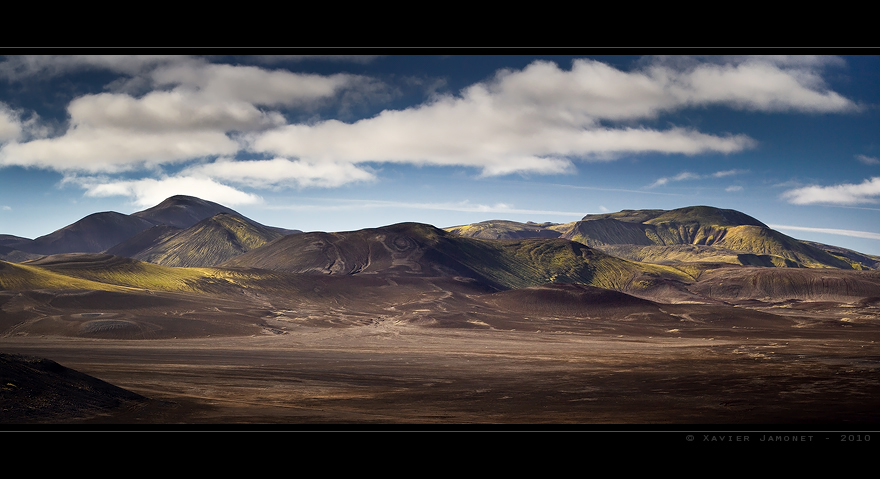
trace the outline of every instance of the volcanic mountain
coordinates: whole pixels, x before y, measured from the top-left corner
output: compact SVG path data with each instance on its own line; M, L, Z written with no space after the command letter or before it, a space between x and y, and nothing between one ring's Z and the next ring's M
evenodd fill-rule
M560 237L597 248L615 256L632 260L659 263L671 263L705 261L761 266L855 269L873 269L875 262L865 255L858 253L847 255L824 249L792 238L772 229L756 219L738 211L704 206L696 206L670 210L625 210L615 213L587 215L581 221L558 225L544 225L516 229L516 234L543 236L549 231L556 231ZM468 236L479 236L486 230L478 224L446 229Z
M27 252L41 254L53 254L79 252L99 252L105 250L122 241L155 225L156 223L140 218L115 212L103 212L89 215L79 221L29 242L16 245L15 248Z
M455 277L478 282L496 290L533 286L550 282L581 283L604 287L625 287L636 278L649 277L655 279L662 277L680 279L686 275L674 269L634 263L609 256L579 243L561 239L531 239L508 241L472 239L446 232L430 225L415 223L401 223L385 227L338 233L307 233L286 236L222 263L222 267L257 268L296 273L340 275L379 275L383 277Z
M216 203L185 195L176 195L166 199L159 204L146 210L133 213L132 216L148 220L154 224L162 224L184 229L189 227L206 218L222 213L241 216L238 212Z
M256 235L268 234L271 239L285 234L298 233L299 231L261 225L224 206L189 196L180 195L171 197L154 207L130 215L114 212L95 213L54 232L32 240L9 235L0 235L0 247L11 248L0 251L0 259L19 261L34 257L23 253L42 255L70 253L96 253L114 249L113 254L133 256L154 245L158 239L181 229L192 227L200 221L222 214L240 218L252 228L261 232ZM240 247L231 245L232 251ZM202 243L211 241L202 239Z

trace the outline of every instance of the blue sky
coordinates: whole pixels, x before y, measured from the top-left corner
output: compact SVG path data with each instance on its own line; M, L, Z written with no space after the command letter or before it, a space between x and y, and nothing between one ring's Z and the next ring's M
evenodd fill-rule
M498 55L217 56L46 55L0 57L0 232L34 239L98 211L136 212L175 194L188 194L224 204L264 224L311 231L345 231L412 220L444 227L491 219L568 223L589 213L706 205L742 211L792 236L880 255L880 56L530 56Z

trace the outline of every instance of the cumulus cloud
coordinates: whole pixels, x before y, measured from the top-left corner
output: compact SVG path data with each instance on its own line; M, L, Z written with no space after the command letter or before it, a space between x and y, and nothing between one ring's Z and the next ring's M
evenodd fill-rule
M15 112L4 103L0 101L0 142L18 139L22 132L22 125L17 113Z
M596 161L613 159L616 154L650 152L695 154L706 152L735 152L751 146L754 141L743 135L722 137L679 128L662 131L639 128L584 128L595 124L592 118L573 118L555 105L545 106L517 104L491 94L485 88L477 86L468 90L463 98L445 97L433 103L405 110L385 111L374 117L349 124L332 119L313 125L289 125L253 136L251 146L254 151L305 159L309 161L376 162L468 166L480 168L485 176L519 172L562 173L571 171L573 167L567 156Z
M0 166L34 166L63 171L110 172L127 171L142 167L159 165L214 155L231 155L239 150L239 145L222 132L214 131L174 131L152 132L113 128L100 128L82 127L72 129L60 137L35 140L25 143L7 143L0 151Z
M386 112L351 124L330 120L311 125L290 125L252 136L252 148L256 151L315 161L378 162L473 166L482 169L483 176L518 172L561 173L573 170L570 158L593 160L613 159L621 154L650 152L692 154L711 152L733 153L751 147L756 143L745 135L719 136L681 128L662 130L603 127L603 122L655 118L661 113L683 108L718 104L739 109L762 111L842 112L857 109L855 103L825 88L820 75L809 68L817 62L796 63L758 57L729 64L700 63L679 69L660 63L627 73L595 60L575 60L569 72L551 62L537 61L520 71L502 70L489 81L470 86L458 96L445 96L418 107Z
M659 78L669 75L673 95L685 102L693 104L706 104L719 103L740 109L759 111L839 112L858 109L856 104L835 92L825 90L821 76L812 69L791 69L781 68L778 62L765 61L761 58L755 58L736 65L701 65L681 76L662 68L653 73Z
M843 184L831 186L810 186L789 190L782 194L783 198L794 204L810 204L821 203L844 204L877 203L880 196L880 177L873 177L858 184Z
M609 161L625 154L655 153L668 154L735 153L756 145L747 135L711 134L687 128L656 129L634 126L635 122L684 108L716 105L755 111L841 112L857 109L856 104L825 87L819 70L831 62L823 58L795 59L784 57L744 58L714 62L688 60L651 62L627 72L594 60L578 59L568 71L551 62L537 61L520 70L500 70L489 80L471 85L457 95L435 96L424 104L401 110L386 110L373 117L347 124L336 119L290 125L282 114L294 109L305 111L333 101L344 107L389 94L388 86L376 79L354 74L316 75L252 66L211 63L208 59L188 57L128 57L61 56L57 57L9 57L0 64L0 77L11 79L39 75L53 75L85 68L100 68L131 77L112 92L82 96L69 103L70 129L62 136L23 141L14 121L0 117L0 133L11 139L0 151L0 165L36 166L60 171L115 172L197 159L235 155L245 150L277 157L271 160L221 161L194 166L188 174L251 186L334 186L373 179L373 173L361 163L399 163L474 167L484 176L518 173L560 174L575 171L574 161ZM691 178L673 177L658 180L657 185ZM138 97L125 86L150 91ZM280 59L256 59L268 65Z
M211 64L201 61L194 61L161 66L150 73L151 79L157 87L172 85L182 90L197 92L201 96L214 101L240 101L258 105L275 106L302 106L333 97L345 89L374 88L378 81L368 77L343 73L330 75L296 73L284 70L270 70L253 66L241 66L221 64Z
M176 195L188 195L228 205L254 204L262 202L262 198L214 181L210 179L182 176L157 179L149 178L134 180L109 180L105 178L83 177L69 177L64 180L65 183L74 183L86 189L86 196L94 197L127 196L138 206L145 207L156 205L168 197Z
M349 183L375 180L374 173L349 163L340 163L324 162L315 164L299 160L290 160L281 157L269 160L233 161L229 159L221 159L212 163L198 165L184 170L182 174L197 177L212 178L227 182L255 187L282 187L286 186L309 187L337 187Z
M0 152L0 165L34 166L62 171L117 172L220 155L235 155L242 147L228 135L235 132L260 130L285 124L284 116L279 111L263 110L260 106L302 106L337 96L343 89L377 89L377 82L362 76L343 74L325 76L266 70L256 67L210 64L201 59L186 58L133 60L126 58L104 59L102 65L112 65L118 70L135 71L148 78L153 87L173 87L168 91L153 91L139 98L122 92L87 95L74 99L68 106L71 127L61 136L5 145ZM95 65L91 58L20 60L26 71L40 71L53 65L60 70L78 65ZM0 140L19 138L22 124L0 108Z
M860 155L856 155L856 159L862 163L868 165L876 165L880 164L880 159L879 159L875 157L870 157L865 155L859 154Z
M209 130L220 131L251 130L283 124L285 119L279 112L263 112L252 104L244 101L228 100L215 100L179 91L153 92L138 99L126 94L115 94L107 93L83 96L72 101L68 107L72 123L78 127L85 126L100 128L126 129L143 132L193 130Z

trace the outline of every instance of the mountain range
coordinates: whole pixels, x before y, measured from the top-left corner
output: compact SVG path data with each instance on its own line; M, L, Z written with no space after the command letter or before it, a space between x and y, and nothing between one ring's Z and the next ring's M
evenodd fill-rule
M414 222L346 232L304 232L262 225L222 205L187 196L173 196L154 207L129 215L113 212L97 213L35 240L6 235L0 236L0 290L79 288L112 291L135 289L189 292L228 292L230 288L266 289L273 278L282 284L301 283L300 277L331 276L371 278L392 283L441 279L484 292L515 290L555 283L579 284L623 292L660 301L726 301L748 298L784 299L880 296L878 267L880 258L828 245L800 241L773 230L755 218L737 211L700 206L669 210L626 210L616 213L585 216L582 220L565 224L516 222L497 220L443 229Z

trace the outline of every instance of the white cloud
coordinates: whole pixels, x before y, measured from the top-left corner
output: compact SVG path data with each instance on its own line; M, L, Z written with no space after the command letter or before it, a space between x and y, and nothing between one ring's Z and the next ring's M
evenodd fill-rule
M75 183L86 189L85 195L92 197L125 196L130 197L136 205L144 207L156 205L168 197L176 195L188 195L193 196L227 205L253 204L263 202L259 196L246 193L226 185L218 183L210 179L181 176L156 179L148 178L137 180L114 181L101 178L88 178L68 177L64 181L68 183Z
M744 170L730 169L732 170L719 171L712 174L711 173L711 177L719 178L736 175L741 174L748 173L748 170Z
M87 95L74 99L68 106L71 127L61 136L5 145L0 151L0 166L19 165L54 169L58 171L117 172L220 155L235 155L242 147L229 137L228 133L257 130L283 125L286 121L280 112L262 109L257 106L309 107L349 92L354 97L380 92L383 87L381 83L364 76L340 74L326 76L267 70L258 67L209 64L205 60L185 57L157 58L123 57L49 57L45 58L13 57L0 65L21 75L30 75L42 72L64 72L79 68L100 68L140 75L137 79L151 87L172 87L167 91L153 91L139 98L122 92ZM21 138L21 124L8 110L0 108L0 140ZM332 167L314 167L328 171ZM349 171L358 169L349 165Z
M252 148L256 151L298 158L311 162L402 162L420 164L473 166L482 169L482 175L497 175L517 172L562 173L574 169L569 159L608 160L621 154L647 152L693 154L709 152L733 153L755 145L746 135L719 136L678 128L663 130L599 127L601 121L629 121L656 117L659 113L689 107L719 104L734 108L761 111L841 112L858 109L853 102L825 88L815 66L819 61L793 62L788 59L751 58L731 64L702 64L678 69L659 64L627 73L595 60L575 60L570 71L561 70L555 63L536 61L521 71L502 70L492 80L467 87L459 97L445 96L417 107L383 113L351 124L330 120L311 125L290 125L253 136Z
M656 78L670 77L670 91L681 101L695 105L719 103L740 109L763 111L844 112L858 109L857 105L833 91L824 90L824 82L815 70L808 68L780 68L780 62L769 61L765 58L755 57L735 65L723 65L703 64L681 75L661 67L652 73Z
M425 106L399 111L385 111L375 117L348 124L335 120L330 120L313 125L290 125L252 136L252 150L303 159L312 162L395 162L399 163L466 166L481 168L484 176L524 172L551 174L569 172L573 167L567 156L590 160L609 160L618 154L650 152L694 154L706 152L736 152L752 145L754 141L744 136L720 137L683 129L661 131L636 128L614 129L586 129L582 126L539 118L553 113L536 113L530 108L515 108L510 105L501 105L484 90L461 99L447 97Z
M115 94L107 93L83 96L72 101L68 107L71 117L71 122L78 127L88 126L98 128L126 129L143 132L194 130L211 130L221 132L237 130L251 130L284 124L285 120L280 113L261 111L252 104L244 101L223 99L211 99L199 94L177 90L168 92L156 91L137 99L127 94Z
M212 131L168 131L156 133L114 128L97 128L83 127L69 130L65 135L55 138L34 140L26 143L7 143L0 151L0 166L34 166L62 171L109 172L126 171L141 167L158 165L215 155L231 155L239 150L239 145L222 132Z
M880 164L880 159L879 159L875 157L871 157L864 155L858 154L860 155L856 155L857 160L864 164L869 165L876 165Z
M854 103L825 87L818 69L833 62L827 59L775 57L735 59L722 63L657 61L633 71L622 71L598 61L579 59L567 71L550 62L536 61L520 71L501 70L491 79L465 88L459 96L434 97L430 102L402 110L386 110L376 116L352 123L330 120L315 123L286 125L280 109L310 109L334 100L343 106L389 95L387 85L372 78L353 74L317 75L239 65L213 64L206 59L181 56L58 56L36 57L9 57L0 64L0 77L19 79L96 67L129 76L111 93L88 95L73 100L69 106L71 128L62 136L22 142L20 122L0 116L0 138L17 139L0 148L0 165L34 166L68 172L116 172L201 158L236 155L243 149L280 156L274 159L244 162L224 161L193 167L190 174L253 186L278 186L289 182L298 186L334 186L373 179L373 173L358 164L387 162L474 167L484 176L518 173L559 174L575 171L573 160L610 161L623 154L656 153L670 154L735 153L756 145L747 135L710 134L686 128L653 129L633 126L633 122L678 109L714 105L760 111L842 112L858 108ZM120 92L156 88L142 97ZM244 132L241 143L229 137L232 133ZM693 178L661 178L657 184ZM277 175L252 171L257 166ZM738 172L716 172L717 178Z
M22 132L22 125L17 113L15 112L4 103L0 101L0 142L18 139Z
M13 209L9 206L7 205L3 205L1 209L5 211L10 211Z
M743 191L744 188L741 186L737 185L733 185L726 188L725 191L730 192Z
M877 203L880 196L880 177L873 177L858 184L843 184L831 186L810 186L789 190L782 194L782 198L787 199L790 203L799 204L831 203L840 204Z
M854 230L836 229L823 228L805 227L782 225L767 225L774 229L781 230L805 231L830 234L856 237L880 240L880 233L868 232Z
M256 187L281 187L286 186L309 187L335 187L354 182L372 181L376 178L373 173L349 163L336 163L326 162L314 164L300 160L292 161L282 157L269 160L233 161L224 158L214 162L191 167L183 171L181 175L212 178L227 182Z
M689 172L684 172L672 177L663 177L658 179L648 187L650 188L666 185L671 182L712 178L721 178L736 175L748 173L748 170L739 170L733 169L731 170L720 171L710 174L702 175Z
M155 85L160 87L172 85L179 89L195 92L206 99L223 102L245 102L257 105L274 106L307 106L319 101L335 97L344 89L375 89L379 82L368 77L349 74L324 75L295 73L283 70L269 70L252 66L239 66L220 64L209 64L199 61L164 65L151 72L150 76Z

